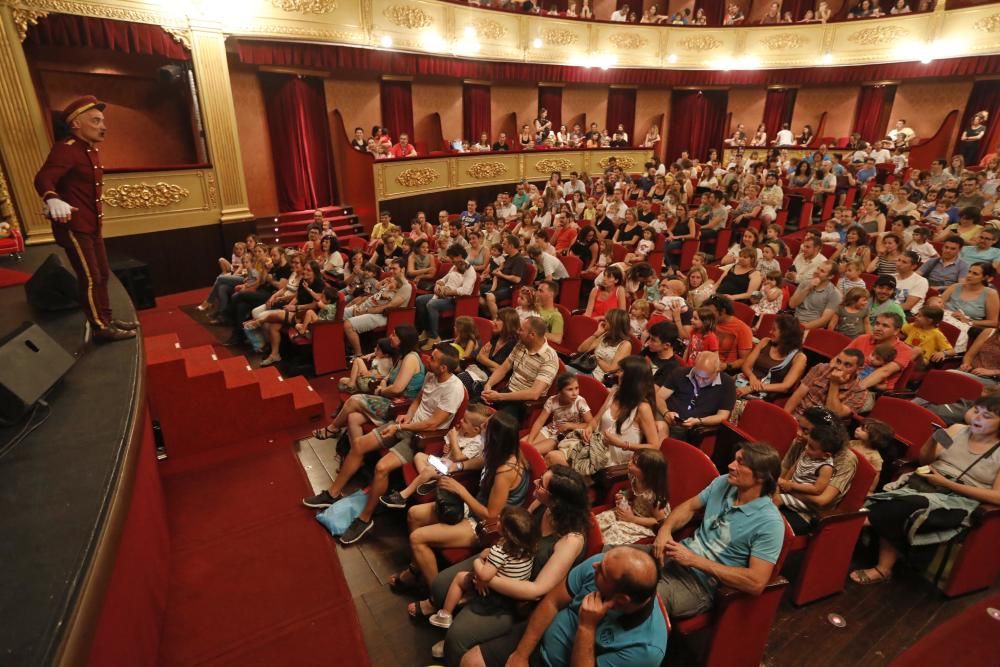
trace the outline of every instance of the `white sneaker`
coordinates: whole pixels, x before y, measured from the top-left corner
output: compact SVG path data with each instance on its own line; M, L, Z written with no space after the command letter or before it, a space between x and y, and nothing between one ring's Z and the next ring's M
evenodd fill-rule
M452 623L452 615L442 609L430 616L428 620L430 624L443 629L449 629Z
M441 640L433 645L431 649L431 653L433 658L440 659L444 659L444 647L445 641Z

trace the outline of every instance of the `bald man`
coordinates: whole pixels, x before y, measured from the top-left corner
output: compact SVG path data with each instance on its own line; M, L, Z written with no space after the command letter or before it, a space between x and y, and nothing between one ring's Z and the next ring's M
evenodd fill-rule
M672 372L665 383L657 390L658 397L666 401L670 436L690 442L696 428L717 426L728 418L735 404L736 390L734 380L728 375L721 372L722 363L717 352L701 352L697 357L693 368L681 367Z
M665 657L667 643L666 621L655 596L660 574L657 563L648 553L629 547L616 547L585 561L571 570L564 584L554 587L536 608L527 622L514 627L508 634L473 648L464 655L460 667L525 667L529 666L625 664L631 667L657 667Z

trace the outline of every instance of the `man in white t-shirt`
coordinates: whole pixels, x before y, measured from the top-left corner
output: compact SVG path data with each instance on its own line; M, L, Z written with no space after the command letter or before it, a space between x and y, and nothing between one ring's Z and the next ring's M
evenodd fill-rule
M809 282L818 266L824 263L826 259L820 251L820 245L813 237L807 237L801 244L799 253L795 258L791 267L785 277L788 282L798 284L805 284Z
M379 497L387 491L391 472L414 460L415 452L413 442L415 433L449 428L454 416L466 397L465 386L453 372L460 366L453 346L443 343L434 347L426 365L426 376L423 387L405 414L367 434L351 439L351 447L330 489L302 501L307 507L321 508L330 506L340 495L348 482L361 466L365 455L379 449L386 449L389 453L376 464L374 478L367 492L367 502L361 513L340 537L340 542L345 545L357 542L374 526L373 513L379 503Z
M929 288L928 280L916 272L919 265L919 257L915 252L907 251L902 253L896 263L896 287L895 299L907 314L918 312L923 305Z
M790 146L795 145L795 138L787 123L785 123L777 134L774 143L775 146Z
M544 251L539 246L531 246L528 251L528 255L538 268L538 275L543 276L547 280L561 280L569 277L568 271L558 258Z
M882 164L891 160L892 156L891 152L887 146L891 146L892 141L883 141L877 143L875 148L870 152L869 157L873 158L876 164Z
M517 208L513 205L509 193L500 193L498 196L497 205L495 211L497 217L499 221L508 222L514 220L517 216Z
M563 185L564 192L567 197L575 192L579 192L585 199L587 194L584 182L579 177L576 171L570 173L569 178Z
M618 10L613 12L610 17L610 21L615 22L627 22L628 17L629 13L629 7L626 3Z

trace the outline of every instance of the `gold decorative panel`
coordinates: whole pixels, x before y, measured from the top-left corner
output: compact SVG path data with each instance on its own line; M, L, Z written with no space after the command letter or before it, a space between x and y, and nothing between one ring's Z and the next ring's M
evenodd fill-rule
M160 182L151 185L144 182L135 185L126 184L105 190L102 199L105 204L114 208L137 209L148 209L165 207L182 201L190 196L190 191L176 184Z
M496 21L491 19L479 19L473 24L479 37L491 40L498 40L507 35L507 28Z
M849 41L862 46L878 46L895 41L910 34L906 29L896 26L878 26L857 31L851 34L847 39Z
M609 36L609 41L619 49L624 50L634 50L642 48L648 43L648 40L639 35L627 33L616 33Z
M490 161L492 162L478 162L470 165L466 172L470 176L476 179L488 179L495 178L507 172L508 170L507 166L501 162Z
M578 35L572 31L561 29L548 28L541 31L540 35L543 42L546 46L568 46L578 42Z
M14 9L12 12L15 25L21 42L25 40L29 29L33 26L37 25L38 20L47 16L49 12L40 10L28 9Z
M1000 13L985 17L976 21L974 25L976 30L989 33L1000 32Z
M396 178L396 182L406 187L417 187L429 185L435 181L440 177L440 173L435 170L428 168L408 168L401 172Z
M724 44L720 40L710 36L699 36L695 37L689 37L678 42L681 47L690 51L707 51L716 49Z
M777 34L761 40L762 44L771 50L780 50L797 49L809 43L809 39L805 36L789 32Z
M619 167L626 171L630 170L636 167L636 161L630 156L615 155L606 157L599 160L599 164L603 169L607 169L610 163L612 157L616 159L617 165Z
M389 21L398 26L411 30L428 27L433 23L433 18L420 8L408 5L392 5L383 9L383 14Z
M326 14L334 11L337 7L337 0L271 0L271 4L276 8L289 12L298 12L308 14Z
M557 158L547 158L534 162L534 168L536 172L544 174L550 174L555 171L564 172L570 172L573 168L573 164L569 159Z

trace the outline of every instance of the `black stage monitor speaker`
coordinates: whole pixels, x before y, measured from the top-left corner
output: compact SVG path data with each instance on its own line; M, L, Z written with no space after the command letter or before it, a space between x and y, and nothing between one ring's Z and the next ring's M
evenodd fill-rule
M32 307L40 310L51 311L65 310L79 307L79 290L76 277L62 265L57 255L51 253L46 260L42 263L25 285L27 301Z
M0 422L10 423L17 420L51 389L73 366L75 359L42 329L33 323L27 321L0 341Z

